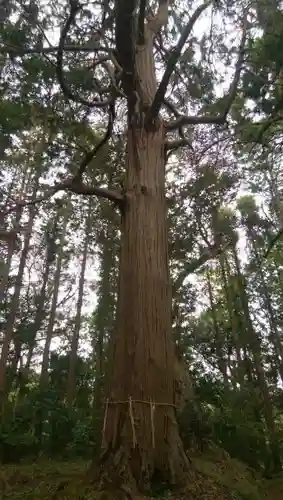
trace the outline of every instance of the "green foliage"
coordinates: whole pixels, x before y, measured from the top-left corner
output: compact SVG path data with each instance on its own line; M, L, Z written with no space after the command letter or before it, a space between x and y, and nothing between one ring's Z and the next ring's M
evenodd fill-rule
M149 497L154 498L177 500L197 499L208 500L215 498L221 500L279 500L282 486L282 479L278 478L268 484L258 479L242 464L226 455L216 447L210 447L203 455L197 454L191 455L192 463L192 470L188 487L183 491L165 491L161 494ZM17 466L5 466L0 469L1 493L4 500L48 500L51 494L59 500L77 500L81 498L88 500L115 499L112 491L108 494L96 491L95 486L89 480L89 463L78 461L66 462L41 460L36 463Z
M93 453L93 421L91 413L90 400L91 393L89 384L90 378L89 368L82 359L78 357L77 372L77 393L76 404L75 408L69 408L65 402L65 391L67 376L68 357L55 355L51 358L50 377L50 384L47 392L43 393L39 390L38 381L33 382L24 396L17 391L5 409L5 418L0 429L0 446L2 463L17 462L25 458L37 456L43 454L53 457L57 456L64 457L75 456L90 457ZM43 415L43 422L39 436L38 418Z
M236 459L261 472L270 460L270 436L265 402L269 400L278 448L282 457L283 408L282 383L282 354L278 347L282 341L282 286L283 246L279 243L265 261L263 256L275 232L282 227L282 176L281 137L283 42L282 13L274 2L255 1L256 23L250 18L249 39L239 91L231 107L228 119L229 128L188 126L185 133L193 142L193 152L185 149L168 165L167 191L170 258L174 308L173 337L182 345L195 386L196 399L188 402L179 420L182 437L190 453L194 449L205 451L214 446ZM72 336L76 322L76 305L79 277L77 271L82 259L82 243L87 211L84 199L72 195L73 209L69 217L58 301L52 335L59 348L49 356L47 388L40 387L42 343L46 338L53 288L54 264L60 250L56 230L54 250L42 310L38 306L46 263L47 238L61 209L53 200L38 205L33 234L27 246L28 256L22 276L16 277L18 261L24 253L14 253L4 302L1 306L1 342L11 310L15 283L22 282L7 367L7 402L0 426L0 450L3 463L32 459L41 455L54 459L89 458L99 453L103 420L105 384L109 367L117 297L120 214L106 201L92 204L90 221L86 228L88 239L88 264L94 274L87 272L83 301L88 310L81 314L78 351L84 349L84 356L76 355L76 390L72 408L66 404ZM38 171L42 172L36 192L46 194L49 185L76 172L85 152L96 146L104 133L102 114L68 100L58 88L56 72L56 51L42 51L44 36L62 24L67 3L57 5L40 2L40 18L31 19L23 5L17 5L15 16L0 24L1 68L0 137L1 167L7 179L1 194L1 210L19 197L29 198L34 187L32 180ZM167 96L181 113L216 114L226 109L227 99L218 95L217 83L227 83L216 65L222 63L231 69L235 40L229 40L229 20L238 25L241 2L218 2L223 26L214 24L214 12L209 18L209 29L191 36L172 75ZM124 173L125 136L121 132L126 124L125 108L119 103L112 141L90 163L84 177L89 184L120 189ZM104 69L97 70L93 52L67 50L64 54L64 77L72 91L89 99L100 99L113 83ZM177 36L191 15L192 2L174 2L157 65L168 61ZM234 489L235 475L218 474L213 459L195 461L196 469L233 491L234 498L260 499L257 487L250 487L249 480ZM48 498L57 492L61 476L49 465L35 485L20 486L9 498ZM68 36L67 45L84 44L98 27L91 11L85 8ZM7 227L18 226L16 210L5 217ZM31 207L23 209L19 222L24 225L31 212ZM69 498L78 498L75 484L67 492ZM24 363L32 347L32 368ZM104 38L111 47L113 35L109 30ZM35 316L40 311L41 322L35 331ZM0 247L1 255L8 261L8 249ZM264 385L259 376L259 367L264 372ZM37 147L42 141L45 148L38 154ZM84 498L91 498L92 492L84 491ZM231 132L234 125L238 146ZM262 33L252 31L260 25Z

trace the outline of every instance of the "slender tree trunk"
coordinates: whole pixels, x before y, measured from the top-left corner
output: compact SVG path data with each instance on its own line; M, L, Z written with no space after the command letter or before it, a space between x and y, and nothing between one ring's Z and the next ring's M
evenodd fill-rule
M67 390L67 403L70 408L73 403L75 395L76 389L76 372L77 356L81 319L81 315L83 299L85 276L86 265L88 248L90 236L90 232L91 210L92 207L91 198L89 200L88 212L86 220L85 233L80 277L79 280L79 286L75 322L74 329L71 342L70 361L68 373Z
M97 292L98 298L98 302L94 317L93 328L94 332L93 343L93 360L95 368L95 378L93 390L92 411L92 427L95 432L93 441L99 445L94 447L94 459L99 456L99 448L103 423L104 408L103 401L105 394L105 388L108 384L110 363L112 362L111 355L113 348L113 332L115 321L115 313L117 302L117 258L119 246L119 239L118 232L120 220L119 216L108 203L102 203L101 210L102 227L99 233L97 242L100 250L100 274ZM96 432L99 428L99 434Z
M207 279L208 291L212 319L214 331L216 348L217 362L221 373L223 377L223 380L225 387L229 387L229 383L227 371L227 363L224 357L223 350L223 339L219 329L218 321L217 320L214 302L210 276L209 271L207 271L206 275Z
M58 225L59 215L59 210L57 210L55 218L52 222L51 230L48 226L45 231L46 255L44 266L44 270L42 278L42 284L37 305L35 317L31 334L29 341L29 347L26 361L24 369L26 376L22 380L26 380L30 367L31 362L35 346L36 346L36 336L41 327L42 323L46 316L45 309L45 303L47 291L47 286L50 273L51 267L56 259L56 245L55 240L57 236Z
M36 338L37 334L40 329L42 324L45 317L45 312L44 312L46 296L46 289L49 277L50 272L51 260L50 250L47 243L46 253L46 257L44 266L44 270L42 278L42 284L39 296L34 322L32 326L31 336L29 340L29 346L26 360L25 364L22 369L22 372L20 376L20 396L23 396L28 379L31 362L36 344Z
M257 373L258 383L260 389L267 432L271 459L271 465L272 473L281 469L281 460L276 428L274 419L272 403L271 401L263 364L260 339L254 329L250 315L249 302L246 287L245 278L242 274L236 248L234 245L233 251L238 278L240 298L242 306L245 325L242 325L245 327L248 340L249 346L253 355L256 372Z
M48 385L48 377L49 357L50 347L52 339L56 315L58 296L60 283L60 279L62 267L62 263L64 254L64 245L68 220L68 211L65 207L63 218L63 226L61 230L60 241L58 248L58 252L57 256L56 267L54 277L54 285L50 312L45 343L43 352L43 356L41 368L40 381L40 387L41 393L45 391Z
M237 319L235 315L235 311L233 309L233 298L227 278L227 268L229 276L229 268L227 260L223 254L220 254L219 259L222 280L226 302L228 314L231 330L232 336L232 340L234 344L236 354L237 370L237 382L243 385L245 374L243 368L243 362L241 354L241 348L238 329Z
M46 293L46 289L50 272L50 263L46 257L45 263L44 270L42 278L42 283L34 321L32 331L31 337L29 340L29 347L25 364L24 369L28 374L28 370L29 371L34 350L36 343L36 336L41 326L45 316L44 309L45 305Z
M8 243L8 250L7 254L6 261L1 267L0 280L0 305L4 300L6 291L8 287L9 276L11 265L13 254L15 249L16 233L15 234L15 238L10 240ZM19 228L22 211L22 207L19 205L16 210L15 216L13 224L13 229L17 230ZM20 189L20 193L24 192L26 182L27 172L25 172L23 176L22 183Z
M31 206L29 213L29 218L24 238L24 245L21 254L19 266L15 284L15 288L10 307L10 312L7 319L5 335L2 346L0 362L0 399L4 402L5 382L5 378L10 345L14 335L14 330L17 314L24 271L29 250L30 240L32 234L33 224L37 209L35 206ZM32 197L36 197L36 193L38 188L38 183L40 175L39 170L34 181ZM18 349L18 339L14 339L16 349Z
M61 229L60 242L59 242L56 266L54 277L54 285L50 312L45 342L44 346L40 377L39 382L39 386L41 397L45 398L48 387L49 378L48 374L49 362L50 347L52 339L56 315L58 297L62 264L64 253L64 245L69 213L67 207L64 207L63 220L63 225ZM43 408L41 405L36 413L35 424L35 432L39 445L39 449L41 448L43 415Z
M107 377L107 367L109 364L109 355L113 340L113 332L115 308L116 304L116 283L114 284L113 275L115 275L115 258L117 254L113 242L117 236L117 230L113 225L112 220L108 220L106 229L103 233L101 244L102 248L101 263L101 278L98 292L99 298L95 318L95 328L96 336L94 340L94 350L93 354L95 363L95 381L93 399L93 416L95 416L97 409L101 409L102 401L105 389L105 381Z
M259 279L259 286L262 290L262 297L263 303L267 313L267 317L269 322L270 332L270 340L273 345L275 353L275 363L277 367L282 383L283 383L283 347L277 327L277 323L272 304L271 299L268 288L266 284L265 278L260 261L260 257L258 253L256 242L256 237L253 230L248 227L248 234L253 250L256 259L257 265L257 272Z

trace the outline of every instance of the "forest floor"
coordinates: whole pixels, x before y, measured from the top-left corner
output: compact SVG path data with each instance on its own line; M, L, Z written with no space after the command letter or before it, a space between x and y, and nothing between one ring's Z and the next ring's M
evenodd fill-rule
M229 457L227 453L216 448L212 448L202 454L195 452L192 456L192 474L185 490L175 493L165 492L152 498L171 500L278 500L283 498L283 475L267 481L258 477L242 463ZM96 493L92 485L87 482L86 475L89 464L85 462L61 462L50 460L43 460L32 464L8 465L0 467L0 500L103 500L101 494ZM115 494L111 497L115 500Z

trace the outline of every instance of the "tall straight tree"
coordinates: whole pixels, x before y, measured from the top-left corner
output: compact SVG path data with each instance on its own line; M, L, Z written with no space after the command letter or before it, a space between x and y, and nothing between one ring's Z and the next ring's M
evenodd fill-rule
M76 392L76 372L80 331L82 312L83 298L85 281L85 277L87 258L88 248L91 235L90 227L91 223L92 199L89 198L85 227L85 231L82 254L82 258L78 289L78 295L76 307L76 313L72 335L70 353L70 360L68 372L67 391L66 399L69 406L71 407L74 401Z
M105 407L101 464L102 474L118 487L123 482L142 491L149 488L156 477L172 484L180 483L190 467L179 435L174 406L174 353L171 328L171 286L169 276L167 222L167 204L165 194L165 166L168 151L191 145L184 135L183 127L202 124L225 125L226 119L237 92L246 41L247 11L244 2L231 12L241 33L234 74L230 88L219 101L212 90L214 74L197 69L193 32L200 17L207 11L210 18L215 10L224 8L224 15L229 14L230 3L205 1L194 10L194 2L189 2L189 15L187 6L167 0L117 0L113 2L98 2L94 12L76 0L69 0L67 18L62 28L58 47L31 46L17 49L22 56L38 53L57 53L57 77L66 99L75 101L91 109L108 110L108 127L100 143L85 155L76 173L52 187L45 196L64 189L76 193L104 197L117 204L121 211L121 245L116 326L113 341L112 377ZM126 109L126 134L125 178L122 192L84 184L83 176L89 163L112 135L116 100L122 100ZM84 61L92 70L100 69L95 77L79 80L70 68L74 65L80 52L80 72ZM79 29L84 26L85 19L91 19L83 44L78 45L76 38ZM193 109L199 109L195 116L186 116L188 106L179 111L176 106L184 104L184 91ZM196 81L196 74L204 76L203 92L199 92L199 81L191 82L190 71ZM175 98L169 102L165 95L175 89ZM97 20L100 3L102 20L99 27ZM76 81L84 95L74 88ZM172 22L175 26L175 32L170 33ZM94 53L91 60L84 55Z

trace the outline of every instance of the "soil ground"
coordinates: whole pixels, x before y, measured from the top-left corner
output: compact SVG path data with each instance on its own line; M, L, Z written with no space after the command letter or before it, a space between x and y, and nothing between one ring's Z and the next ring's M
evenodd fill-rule
M269 480L264 480L237 460L231 459L226 452L214 447L201 454L195 451L191 456L192 462L192 473L187 485L182 491L176 492L164 491L160 493L156 492L153 498L176 500L278 500L283 498L283 474ZM80 461L72 462L64 462L43 460L30 464L24 463L20 465L8 465L0 467L0 500L101 500L106 497L95 491L94 486L89 483L86 473L89 467L89 463ZM120 497L113 492L108 498L114 499Z

